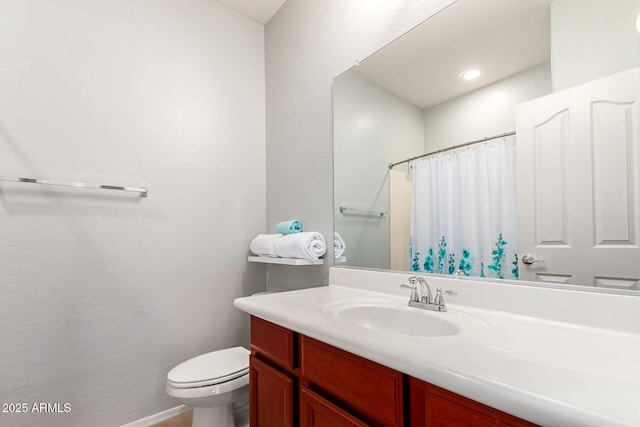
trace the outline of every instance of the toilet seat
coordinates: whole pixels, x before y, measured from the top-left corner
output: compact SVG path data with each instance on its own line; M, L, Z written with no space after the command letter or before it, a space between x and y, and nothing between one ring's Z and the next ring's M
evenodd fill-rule
M247 374L226 382L205 386L186 388L182 388L174 387L167 383L166 390L167 394L179 400L192 406L198 406L207 407L224 405L236 400L243 395L248 394L249 376L248 372Z
M249 374L249 351L242 347L234 347L208 353L195 357L184 362L172 369L167 376L167 382L170 387L181 389L205 387L213 385L225 383L242 377Z

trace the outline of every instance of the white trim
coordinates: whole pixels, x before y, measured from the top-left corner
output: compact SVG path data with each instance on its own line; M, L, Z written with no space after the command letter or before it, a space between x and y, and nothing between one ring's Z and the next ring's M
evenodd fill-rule
M192 408L187 405L180 405L175 407L141 419L125 424L124 424L119 427L148 427L152 425L169 419L182 414L192 409Z

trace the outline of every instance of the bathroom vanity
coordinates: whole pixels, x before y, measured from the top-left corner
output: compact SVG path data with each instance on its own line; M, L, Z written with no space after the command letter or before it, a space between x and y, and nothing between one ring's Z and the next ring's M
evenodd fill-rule
M256 317L251 317L251 426L367 426L371 425L388 426L495 426L500 425L517 427L534 426L533 424L353 354Z
M241 298L233 304L251 315L251 397L252 425L409 426L599 426L640 426L640 370L637 361L640 356L639 307L638 297L559 290L438 277L426 277L432 288L441 287L459 292L457 296L447 298L447 312L430 312L407 306L409 294L398 286L407 282L408 274L332 268L331 286ZM565 299L571 297L574 314L569 313Z

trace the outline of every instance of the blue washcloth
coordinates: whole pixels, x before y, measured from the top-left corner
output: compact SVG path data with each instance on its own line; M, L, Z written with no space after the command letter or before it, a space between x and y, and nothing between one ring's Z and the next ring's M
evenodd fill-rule
M281 222L277 224L276 229L276 233L284 234L288 234L299 233L302 231L302 225L299 220L295 219Z

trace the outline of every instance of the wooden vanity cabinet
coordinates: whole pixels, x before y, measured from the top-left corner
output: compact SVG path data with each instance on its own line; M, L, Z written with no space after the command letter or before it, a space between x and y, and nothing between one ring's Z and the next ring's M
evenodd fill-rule
M374 426L397 427L478 427L493 426L534 427L535 425L376 363L253 316L251 320L250 392L251 427L288 427L292 426L311 427L355 427Z
M402 427L404 423L403 389L404 377L401 373L308 337L294 333L287 329L256 317L251 317L250 391L251 427L291 426L342 427L377 426Z

